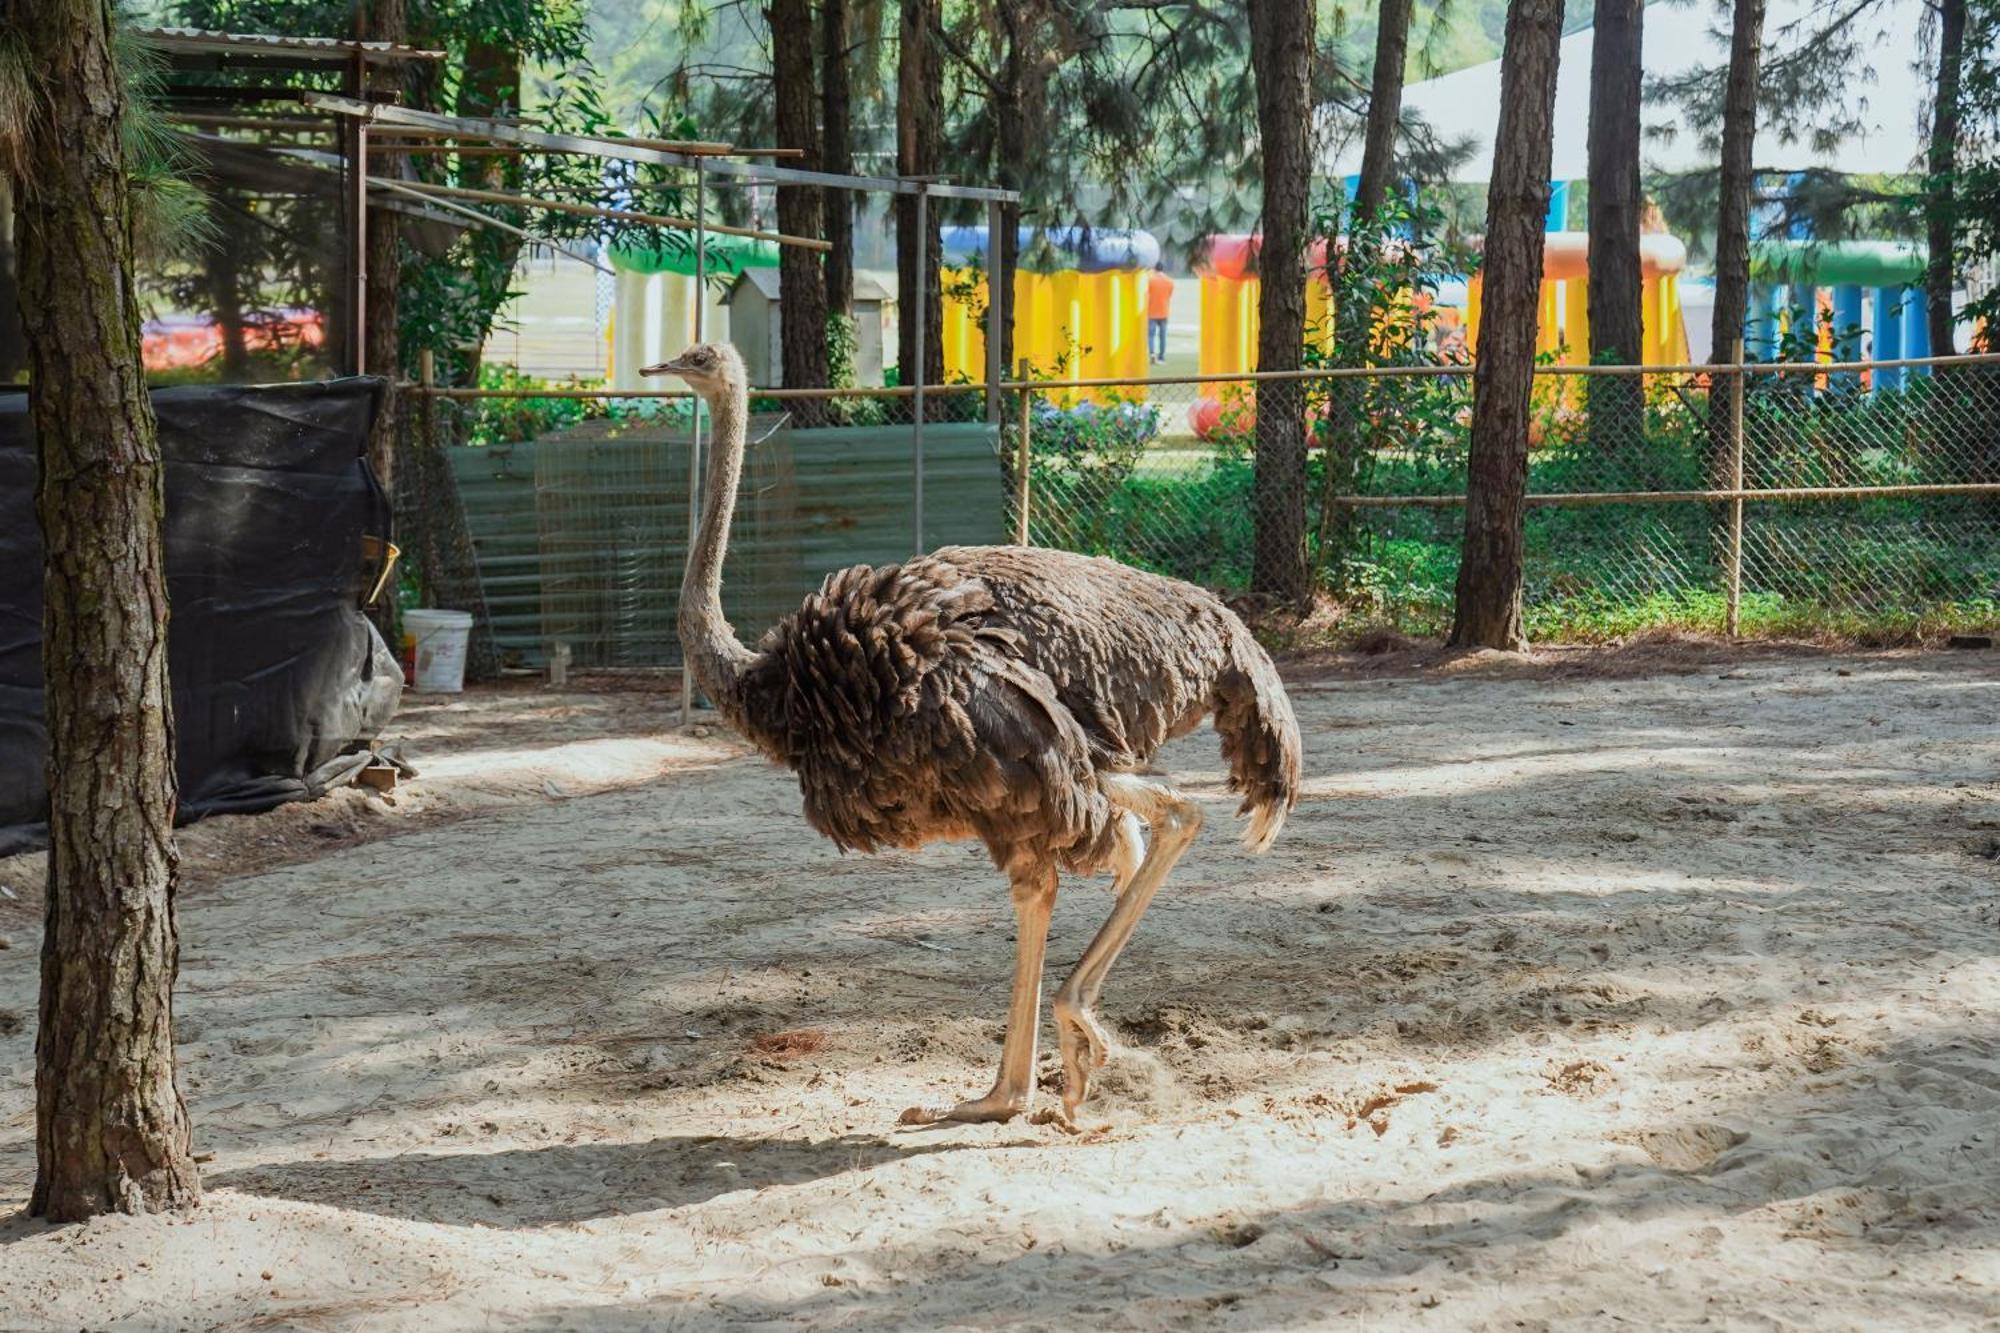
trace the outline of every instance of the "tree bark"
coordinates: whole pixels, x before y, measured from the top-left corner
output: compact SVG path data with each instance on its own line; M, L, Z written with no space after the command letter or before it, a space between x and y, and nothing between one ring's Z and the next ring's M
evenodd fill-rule
M395 386L400 377L400 230L398 214L388 209L372 208L367 212L364 353L365 368L372 374L388 378L389 384L369 437L369 462L386 491L394 494L398 409ZM407 40L406 0L367 0L360 23L363 40L401 43ZM395 102L398 65L370 67L368 100ZM372 173L400 177L402 155L371 156L366 168ZM380 615L386 633L395 610L393 596L381 604Z
M1305 245L1311 168L1308 87L1313 35L1312 0L1249 0L1248 13L1258 112L1263 181L1258 354L1259 371L1295 370L1301 365L1304 342ZM1255 525L1252 590L1289 604L1304 603L1312 592L1305 548L1305 477L1306 445L1302 385L1295 381L1259 382L1256 396Z
M796 165L807 170L819 169L814 77L815 44L810 0L771 0L767 14L772 44L777 145L804 150ZM817 253L797 246L780 247L780 322L782 383L785 388L821 388L827 384L827 292ZM779 185L776 195L778 229L792 235L819 236L822 225L821 190L813 186ZM827 405L823 399L799 399L790 404L794 424L805 428L823 424Z
M12 181L4 170L0 170L0 384L12 384L27 364L27 349L21 323L20 299L15 242L15 194Z
M1640 246L1642 196L1640 169L1643 0L1595 0L1588 133L1588 353L1591 364L1638 365L1643 349L1642 277ZM1617 449L1643 432L1643 385L1639 376L1595 376L1586 381L1591 435L1601 449Z
M826 172L845 175L853 173L851 79L848 66L851 30L848 0L823 0L821 15L821 159ZM831 314L852 319L854 282L853 195L846 190L828 190L823 193L824 237L831 247L824 260L823 272L826 307Z
M1735 0L1730 58L1723 111L1710 364L1729 363L1743 334L1748 306L1750 262L1749 218L1754 182L1754 148L1765 0ZM1732 399L1742 388L1741 377L1717 378L1710 392L1707 427L1709 475L1713 485L1729 484Z
M110 0L8 0L7 17L42 62L41 102L28 136L20 209L21 276L38 468L36 504L46 551L43 661L49 753L49 859L36 1065L37 1174L29 1212L59 1221L187 1206L200 1196L187 1112L175 1075L171 1003L179 953L174 912L178 865L171 826L177 797L166 646L167 606L161 543L162 473L154 420L143 380L129 187L120 133L125 91L111 51Z
M1527 647L1523 621L1524 525L1528 435L1552 149L1552 131L1563 13L1562 0L1510 0L1503 53L1501 97L1482 266L1483 308L1476 358L1465 533L1457 581L1452 646L1519 650Z
M1345 249L1329 254L1330 271L1339 278L1334 287L1334 363L1344 367L1362 366L1368 359L1373 293L1351 275L1368 273L1375 263L1383 233L1379 217L1391 183L1404 83L1413 0L1385 0L1380 8L1369 104L1365 122L1363 159L1349 216ZM1354 510L1338 505L1338 498L1355 490L1361 461L1369 445L1367 401L1369 385L1363 379L1343 379L1328 383L1328 426L1318 534L1320 569L1332 567L1343 581L1355 531Z
M1397 130L1399 126L1413 0L1383 0L1378 13L1378 29L1370 96L1364 131L1364 151L1352 212L1356 218L1370 217L1382 207L1391 179Z
M517 114L521 106L521 53L513 46L484 41L469 42L455 105L456 114L473 119ZM469 237L476 263L499 280L479 284L494 296L481 313L479 342L465 353L460 376L466 385L477 387L483 363L484 341L499 313L504 294L511 289L510 277L520 256L521 238L498 229L475 228ZM503 191L517 190L522 181L519 159L504 157L461 158L460 182L471 187ZM512 219L519 226L524 222L517 209Z
M907 0L901 5L898 74L898 173L912 178L937 175L942 128L941 63L937 36L941 23L941 0ZM937 384L943 377L941 280L941 240L935 203L927 210L928 222L921 236L917 225L918 201L915 195L896 196L899 303L898 362L902 384L915 384L917 321L923 320L925 351L922 371L925 384ZM921 293L917 289L917 260L921 247L926 256L927 281Z
M1925 278L1927 317L1933 356L1956 355L1952 294L1956 237L1956 189L1957 143L1961 120L1960 87L1967 13L1966 0L1939 0L1938 63L1927 158L1926 223L1929 258Z
M995 96L995 136L999 186L1019 193L1026 189L1031 148L1027 107L1025 59L1018 22L1008 23L1008 43ZM1018 264L1022 204L1017 201L1000 204L1000 235L988 238L989 300L998 302L998 322L1001 338L999 365L1011 369L1016 366L1014 327L1014 277Z
M210 215L216 230L216 237L204 263L204 279L208 290L209 304L220 335L223 378L228 383L243 383L251 377L246 335L240 258L245 249L240 202L217 193L212 198Z

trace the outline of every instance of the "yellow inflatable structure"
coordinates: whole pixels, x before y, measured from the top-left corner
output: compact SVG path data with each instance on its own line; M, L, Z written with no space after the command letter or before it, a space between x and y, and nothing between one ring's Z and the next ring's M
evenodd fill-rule
M1061 229L1047 232L1025 227L1019 233L1019 259L1014 276L1014 357L1029 360L1037 377L1057 379L1142 378L1146 375L1145 287L1160 254L1158 243L1144 231ZM947 381L984 381L986 348L984 320L988 300L986 227L943 228L943 359ZM1071 396L1096 400L1118 396L1095 390L1078 390Z
M1588 235L1580 232L1552 232L1545 236L1543 281L1540 293L1537 352L1566 365L1588 364ZM1686 248L1679 239L1663 233L1650 233L1641 237L1643 343L1640 360L1644 365L1676 365L1688 362L1688 345L1677 279L1686 266ZM1481 300L1481 281L1476 274L1468 285L1466 319L1475 350Z

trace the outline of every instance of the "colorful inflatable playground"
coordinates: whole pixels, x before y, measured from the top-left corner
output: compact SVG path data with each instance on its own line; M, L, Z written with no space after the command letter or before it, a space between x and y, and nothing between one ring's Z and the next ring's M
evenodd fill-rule
M1767 240L1752 245L1750 315L1745 333L1745 355L1753 360L1844 362L1925 358L1932 352L1920 285L1928 262L1925 246L1908 242ZM1870 372L1835 372L1834 383L1861 384L1865 373L1869 392L1900 388L1910 375L1929 375L1929 366L1907 368L1889 367Z
M1919 315L1925 248L1913 242L1773 240L1753 246L1753 289L1744 349L1750 359L1841 361L1919 358L1929 355L1928 326ZM1074 227L1046 229L1020 228L1014 286L1015 357L1037 378L1054 381L1143 380L1148 374L1145 289L1163 251L1155 237L1144 230ZM696 276L693 250L613 247L607 252L616 273L608 336L613 387L640 388L639 370L695 337ZM1260 285L1258 236L1218 233L1199 246L1195 271L1199 285L1198 369L1202 376L1236 376L1256 370ZM983 380L990 236L982 225L943 228L943 355L947 381ZM1549 362L1573 366L1588 361L1588 236L1582 232L1550 231L1546 236L1537 351ZM1687 247L1673 235L1655 231L1641 237L1643 365L1685 365L1690 355L1680 284L1687 262ZM1482 283L1476 273L1414 297L1436 347L1448 355L1474 346L1481 316ZM709 240L706 333L728 337L727 281L751 267L777 267L775 246L722 235ZM1304 280L1308 334L1328 350L1334 325L1325 240L1310 246ZM1236 383L1208 383L1188 422L1202 438L1214 436L1227 414L1234 429L1252 424ZM1865 378L1837 372L1829 379L1882 391L1905 383L1906 371L1890 367ZM1061 397L1068 403L1125 401L1131 390L1079 388Z
M1014 357L1027 361L1037 377L1061 380L1144 377L1147 370L1144 290L1148 276L1162 258L1158 241L1146 231L1074 227L1045 230L1024 226L1018 231L1014 292ZM946 379L981 380L985 373L985 331L990 237L982 225L943 228L943 348ZM1086 389L1076 396L1094 400L1102 395Z

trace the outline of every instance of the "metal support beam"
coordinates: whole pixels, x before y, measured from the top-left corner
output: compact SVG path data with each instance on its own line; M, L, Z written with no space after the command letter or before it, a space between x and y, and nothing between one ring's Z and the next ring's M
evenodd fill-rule
M925 554L924 501L924 451L926 338L929 306L929 246L928 193L922 186L916 191L915 266L917 305L915 330L913 336L914 364L906 373L913 374L913 475L914 554ZM904 311L901 317L910 318L912 312Z
M698 343L704 339L706 295L705 169L698 163L695 167L695 251L694 340ZM702 490L702 419L703 401L698 394L693 397L691 419L687 538L688 551L691 559L701 514ZM694 686L689 662L683 649L681 673L682 725L691 723Z
M711 175L735 177L745 180L895 194L923 194L983 201L1018 201L1018 192L985 187L947 185L885 177L859 177L680 154L644 147L627 140L546 133L487 119L455 117L317 92L301 93L301 100L314 109L368 120L378 124L465 134L483 139L619 160L693 170L699 162Z

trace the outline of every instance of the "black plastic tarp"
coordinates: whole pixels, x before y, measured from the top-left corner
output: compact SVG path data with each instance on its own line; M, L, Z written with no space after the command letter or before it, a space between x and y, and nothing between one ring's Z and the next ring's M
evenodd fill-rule
M363 538L388 536L390 507L365 460L366 441L384 389L379 378L359 377L326 382L256 386L189 386L153 392L165 464L165 563L170 604L169 659L183 822L212 813L256 811L317 794L307 776L358 740L372 740L395 709L402 683L394 660L359 608L378 569L369 563ZM43 549L34 509L35 457L27 394L0 392L0 855L33 847L45 838L46 801L41 649Z

